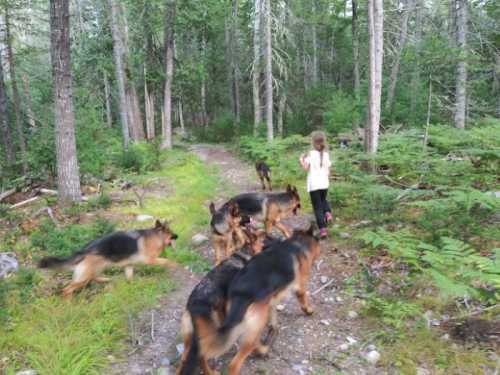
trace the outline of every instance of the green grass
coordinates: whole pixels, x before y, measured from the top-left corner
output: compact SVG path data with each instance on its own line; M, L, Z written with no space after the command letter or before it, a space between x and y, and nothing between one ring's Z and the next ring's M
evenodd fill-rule
M44 274L32 266L35 260L46 255L64 255L75 250L91 237L109 229L107 225L97 217L87 224L70 224L63 228L50 228L51 222L46 222L27 239L16 229L14 235L5 237L5 246L23 250L18 254L23 263L29 265L14 276L0 283L0 373L11 374L26 368L34 369L41 375L101 374L109 364L108 356L124 348L129 337L129 322L142 310L154 304L158 296L166 293L175 286L166 270L158 267L144 266L138 267L132 282L125 281L122 270L115 268L108 271L113 277L109 284L94 284L74 296L71 301L64 301L56 292L68 282L68 277L61 279L52 273ZM209 264L190 248L191 236L207 224L209 219L207 200L213 197L217 182L216 171L209 169L193 155L181 150L175 150L161 154L161 166L157 171L136 175L127 175L134 183L148 185L160 179L166 190L145 196L145 208L131 207L113 208L117 229L136 227L148 227L151 223L142 223L120 218L120 214L149 214L156 218L170 219L173 230L179 235L177 251L167 250L167 255L182 264L187 264L195 270L204 270Z

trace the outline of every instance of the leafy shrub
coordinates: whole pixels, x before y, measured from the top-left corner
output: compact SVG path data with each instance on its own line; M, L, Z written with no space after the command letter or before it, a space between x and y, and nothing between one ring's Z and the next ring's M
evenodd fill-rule
M400 192L399 190L383 185L368 185L361 194L359 201L359 217L379 222L388 218L395 210L398 204L397 198Z
M125 170L137 173L142 173L153 170L158 169L160 165L160 151L158 143L137 142L130 145L128 149L121 152L115 160L116 164L121 168Z
M194 134L197 139L208 142L219 143L228 142L234 138L237 134L238 130L234 121L234 115L229 112L223 112L206 127L201 126L194 128ZM248 124L242 123L241 122L239 131L244 134L248 132L249 128Z
M331 99L327 104L328 110L322 114L325 128L334 135L352 128L352 124L355 119L359 119L356 102L352 97L339 90L336 90Z
M428 276L443 295L461 297L465 296L480 297L493 300L497 300L500 296L500 249L495 249L491 256L481 256L477 251L467 244L461 241L447 237L440 238L438 243L434 245L421 241L419 237L407 230L402 230L394 232L388 232L380 228L379 230L365 232L360 238L373 249L384 249L397 259L409 265L414 271L421 272Z
M342 207L346 206L350 203L349 200L353 199L353 194L356 189L357 188L350 183L342 182L338 182L331 185L328 192L328 196L329 200L333 207Z
M110 196L104 193L101 193L94 197L90 197L87 203L88 207L92 209L107 208L112 204L112 200Z
M70 224L64 227L60 228L55 227L51 221L47 220L42 221L38 230L32 234L31 239L32 246L41 250L45 255L58 256L67 256L79 249L89 242L95 239L111 232L114 230L114 225L104 219L99 219L89 224L84 225L78 224Z
M378 317L384 324L396 329L399 330L403 328L406 320L418 316L420 312L420 308L415 304L398 299L383 298L375 295L371 295L362 311L365 314Z

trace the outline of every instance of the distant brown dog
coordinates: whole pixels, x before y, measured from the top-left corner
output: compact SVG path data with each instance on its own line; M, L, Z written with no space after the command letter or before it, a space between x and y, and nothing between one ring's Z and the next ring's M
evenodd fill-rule
M178 236L170 230L167 224L157 220L154 227L150 229L127 231L128 232L119 231L88 243L85 247L67 258L49 257L43 258L39 263L39 268L56 268L73 270L73 279L69 285L64 288L62 293L65 298L71 297L73 292L84 287L91 281L105 282L110 280L99 276L104 269L112 265L125 266L125 276L130 280L133 275L133 264L142 264L169 266L176 265L168 259L158 257L165 247L171 245Z
M269 192L270 191L272 191L271 176L271 170L270 168L265 162L261 161L257 161L255 165L256 170L260 181L262 185L262 188L265 192L266 188L266 181L267 183Z

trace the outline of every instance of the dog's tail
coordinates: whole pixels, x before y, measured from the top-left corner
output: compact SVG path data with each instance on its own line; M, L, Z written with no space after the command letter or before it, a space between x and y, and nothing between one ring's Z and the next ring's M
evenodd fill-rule
M199 363L199 357L200 347L199 338L196 327L195 323L191 314L188 316L182 316L182 324L188 326L186 325L191 325L190 329L191 331L191 338L190 342L189 351L183 362L182 362L178 371L177 370L177 375L194 375ZM186 321L189 319L191 321Z
M39 262L38 265L39 268L60 269L71 269L84 258L84 253L79 252L67 257L57 257L51 256L42 258Z
M220 356L227 351L243 332L238 327L242 321L248 308L252 302L248 297L235 297L231 302L231 306L225 320L222 325L217 331L213 337L209 338L210 342L208 355L212 357Z

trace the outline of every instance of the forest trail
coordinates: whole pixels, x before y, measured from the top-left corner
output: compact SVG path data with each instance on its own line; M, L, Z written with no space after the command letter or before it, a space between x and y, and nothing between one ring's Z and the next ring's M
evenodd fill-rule
M364 337L360 336L361 326L351 312L360 308L342 289L343 280L351 276L356 265L356 257L347 249L337 250L334 240L322 241L321 258L316 262L308 286L311 302L316 312L309 318L302 313L294 296L287 297L279 308L279 334L267 358L250 357L243 366L242 375L263 374L275 375L310 374L323 375L336 373L351 374L376 374L387 373L366 362L362 355L371 343ZM130 323L132 344L123 353L123 360L117 360L108 373L113 374L174 374L178 361L180 345L179 325L181 316L190 292L202 276L180 267L171 275L177 286L171 293L159 299L155 307L143 312ZM208 145L193 145L190 150L208 165L217 166L220 182L214 201L217 207L230 197L238 193L260 189L253 166L240 161L222 146ZM297 216L284 220L284 224L292 228L305 227L313 217L302 212ZM220 371L225 369L236 348L216 361L215 368ZM212 255L209 243L204 243L197 250L212 263ZM210 231L206 228L203 233L208 236Z

